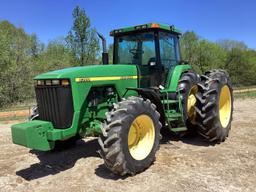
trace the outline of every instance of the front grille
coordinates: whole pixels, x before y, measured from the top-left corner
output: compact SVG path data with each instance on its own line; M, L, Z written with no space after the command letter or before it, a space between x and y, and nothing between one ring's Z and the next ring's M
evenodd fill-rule
M59 128L61 129L65 128L69 128L72 124L74 110L73 107L73 103L72 94L70 86L63 86L60 85L56 86L36 86L35 90L38 108L39 116L39 120L51 121L55 128Z

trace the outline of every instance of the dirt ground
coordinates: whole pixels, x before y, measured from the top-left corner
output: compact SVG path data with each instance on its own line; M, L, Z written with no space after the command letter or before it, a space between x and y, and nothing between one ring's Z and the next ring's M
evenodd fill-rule
M238 100L235 103L234 119L232 125L232 129L226 142L219 145L211 146L199 137L193 138L182 139L169 135L163 139L160 149L157 154L157 160L152 166L142 173L132 177L119 177L114 175L105 168L102 160L96 152L99 148L95 138L78 141L76 147L60 152L40 152L32 151L23 147L12 144L11 140L10 125L0 125L0 191L63 191L127 191L131 192L138 191L186 191L190 192L213 191L219 192L228 191L232 192L239 191L256 191L256 100L250 99Z

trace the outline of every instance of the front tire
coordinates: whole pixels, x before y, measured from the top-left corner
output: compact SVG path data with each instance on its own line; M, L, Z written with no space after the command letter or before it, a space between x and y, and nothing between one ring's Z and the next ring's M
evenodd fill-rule
M130 97L127 99L115 104L114 109L106 114L107 119L106 120L102 127L102 134L99 138L99 143L101 147L100 154L104 160L106 167L116 174L123 175L127 174L132 175L141 172L150 166L155 159L155 154L159 147L160 133L161 124L159 120L160 114L156 110L156 106L149 101L142 98L136 97Z

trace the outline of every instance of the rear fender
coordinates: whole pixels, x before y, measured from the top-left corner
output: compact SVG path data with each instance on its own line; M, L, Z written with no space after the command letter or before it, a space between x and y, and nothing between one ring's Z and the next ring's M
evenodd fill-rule
M192 67L189 65L176 65L174 69L170 71L168 76L167 79L165 89L165 91L172 92L176 92L179 80L182 74L185 72L192 70Z

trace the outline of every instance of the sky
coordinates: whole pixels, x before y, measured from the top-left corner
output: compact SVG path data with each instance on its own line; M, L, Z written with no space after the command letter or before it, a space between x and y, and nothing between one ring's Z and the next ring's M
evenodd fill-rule
M256 0L161 0L79 0L0 0L0 20L8 20L16 26L24 28L28 34L36 33L42 43L47 43L51 40L61 37L66 36L72 25L72 11L77 4L85 10L91 21L91 25L99 32L106 36L108 43L112 43L112 39L108 33L113 29L129 26L137 25L152 22L159 22L176 26L184 32L188 30L196 32L200 37L213 41L217 41L223 39L230 39L245 42L249 48L256 49Z

